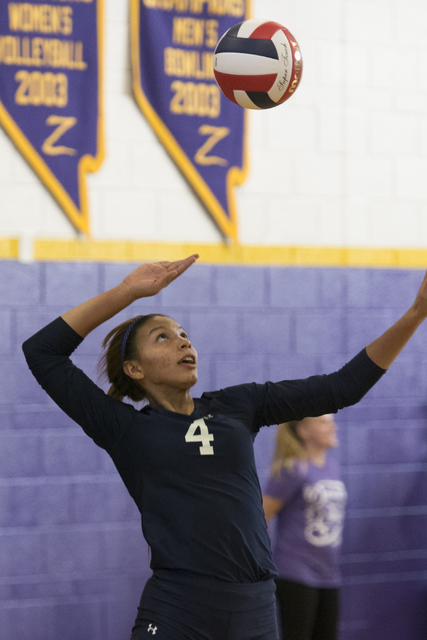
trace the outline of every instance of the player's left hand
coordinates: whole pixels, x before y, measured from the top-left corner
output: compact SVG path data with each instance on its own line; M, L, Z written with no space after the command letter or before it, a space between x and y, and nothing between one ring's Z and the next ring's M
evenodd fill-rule
M134 300L144 297L154 296L162 289L167 286L196 262L199 254L194 254L184 259L171 262L165 261L142 264L133 271L124 279L122 284L128 288Z

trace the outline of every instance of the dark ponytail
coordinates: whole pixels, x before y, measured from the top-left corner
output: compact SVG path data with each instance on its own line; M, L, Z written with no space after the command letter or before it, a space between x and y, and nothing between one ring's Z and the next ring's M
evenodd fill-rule
M106 377L111 385L108 391L108 395L120 401L126 396L135 402L139 402L146 399L146 394L143 388L139 382L129 377L123 370L123 362L127 360L138 359L137 340L138 329L148 321L157 316L166 317L162 314L149 314L133 318L119 325L109 332L102 343L103 351L98 365L98 369L101 375Z

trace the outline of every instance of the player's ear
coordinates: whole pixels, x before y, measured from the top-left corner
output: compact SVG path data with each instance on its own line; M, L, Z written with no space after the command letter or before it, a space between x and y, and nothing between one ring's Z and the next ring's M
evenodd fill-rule
M124 362L123 367L124 372L131 378L135 380L142 380L145 376L141 365L138 361L134 360L129 360Z
M299 438L304 442L306 441L308 433L307 430L307 425L303 420L298 423L298 424L296 428L296 432Z

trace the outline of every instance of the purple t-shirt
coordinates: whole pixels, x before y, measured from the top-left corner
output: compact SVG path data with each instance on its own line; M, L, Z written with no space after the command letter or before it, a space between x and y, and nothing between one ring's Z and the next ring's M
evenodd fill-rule
M340 469L338 461L331 456L327 457L324 467L319 467L311 463L295 462L293 469L283 468L279 477L270 478L265 491L267 495L285 502L277 517L277 525L273 556L279 576L297 582L316 587L332 588L340 585L339 553L342 540L342 534L347 494L344 484L340 479Z

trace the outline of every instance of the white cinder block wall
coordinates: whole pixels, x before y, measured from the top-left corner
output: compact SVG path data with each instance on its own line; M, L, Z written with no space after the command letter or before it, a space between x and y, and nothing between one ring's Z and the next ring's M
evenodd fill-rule
M299 41L304 57L304 78L297 92L287 104L269 111L251 113L249 130L250 172L245 185L237 189L241 243L257 245L316 245L370 247L423 248L427 243L427 46L425 35L427 4L421 0L252 0L252 17L272 19L285 24ZM106 0L105 68L106 158L98 173L88 177L92 232L95 239L129 239L145 241L221 242L221 235L155 137L137 107L131 93L128 15L128 3ZM15 236L27 230L39 237L70 238L76 235L69 221L0 129L0 236Z

